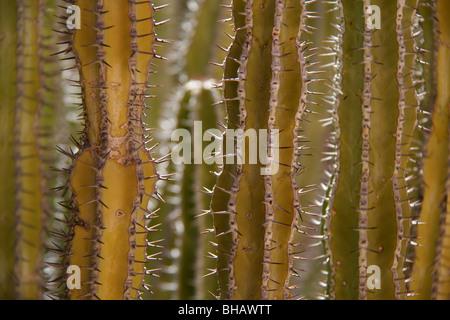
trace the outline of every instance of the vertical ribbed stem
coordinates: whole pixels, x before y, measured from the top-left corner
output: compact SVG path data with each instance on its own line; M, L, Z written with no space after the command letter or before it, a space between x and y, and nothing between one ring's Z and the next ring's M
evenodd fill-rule
M363 37L360 31L365 29L365 23L363 13L363 3L359 1L343 1L343 16L344 20L342 46L343 53L342 68L342 96L339 102L338 117L339 136L337 137L339 149L337 182L330 219L330 246L332 257L331 279L333 286L331 294L335 299L356 299L358 295L358 257L357 253L358 245L358 215L359 191L361 183L359 178L362 149L362 120L361 96L364 84L363 77L364 69L363 58L364 54L363 47Z
M305 89L307 88L307 105L301 133L302 145L298 152L304 156L301 162L303 168L296 179L299 186L303 186L299 193L302 215L301 231L297 236L298 242L302 245L296 250L305 252L300 257L296 257L294 264L298 277L293 279L292 283L298 287L297 294L306 299L321 299L328 298L330 294L328 282L331 275L329 261L331 253L328 244L330 207L333 201L334 190L338 169L338 153L337 138L340 134L337 118L338 103L341 92L342 44L343 25L342 2L337 0L324 2L309 2L302 14L307 15L303 22L304 28L301 40L305 45L306 74Z
M449 79L448 75L449 65L449 46L450 42L448 13L450 9L450 2L439 0L431 3L436 6L434 31L436 42L436 63L435 68L436 97L432 114L432 123L429 135L424 148L423 174L424 188L423 197L417 232L417 241L418 245L415 250L415 258L410 287L414 299L426 300L436 297L436 292L440 292L437 297L443 298L447 289L442 289L449 286L441 277L439 281L437 276L443 277L441 262L446 263L448 251L442 249L447 240L445 223L448 223L445 214L445 207L446 181L448 168L449 110ZM442 280L443 288L440 287Z
M0 101L0 138L2 142L0 148L0 175L3 181L0 186L0 241L1 245L0 256L0 299L13 299L14 285L13 279L14 257L14 214L15 210L14 191L14 159L13 155L14 147L13 141L14 115L16 92L16 58L17 24L16 25L17 13L17 5L15 1L1 1L0 6L0 55L2 58L0 60L0 95L2 98Z
M237 158L234 154L228 155L232 150L224 150L224 161L222 172L219 176L215 186L211 204L211 213L214 219L214 227L216 235L217 247L217 269L221 299L229 299L232 295L233 288L229 282L229 278L233 271L232 261L233 255L231 251L233 244L232 230L230 226L231 215L235 215L235 211L229 211L229 203L232 185L237 176L237 170L236 161L230 161ZM237 129L239 122L239 102L237 98L239 61L243 48L243 44L246 32L245 25L245 16L240 13L245 11L245 1L235 0L232 3L232 15L236 33L234 36L233 42L228 49L228 54L225 60L224 68L223 87L224 100L227 114L227 123L226 125L228 129ZM234 136L229 136L225 133L223 136L223 146L229 142L234 143Z
M78 146L80 150L74 157L69 184L72 192L74 229L69 263L79 266L82 271L82 289L72 289L69 294L72 299L88 298L95 299L134 299L139 297L145 274L147 223L154 215L146 209L150 198L156 196L155 186L158 176L155 168L156 164L145 147L148 140L143 121L144 102L151 61L155 57L154 44L157 39L154 31L155 23L153 19L154 8L151 1L120 1L102 0L94 1L80 0L76 3L82 11L82 28L75 31L73 37L73 50L80 75L80 83L82 87L86 129Z
M415 88L414 73L417 51L414 31L417 26L417 1L372 1L366 0L362 2L343 1L345 28L343 40L343 95L339 107L339 175L331 218L331 233L332 269L335 299L404 299L407 293L404 274L406 250L410 242L411 215L407 165L412 154L410 147L417 125L418 102ZM381 20L381 29L377 30L373 19L371 5L378 5L380 17L374 17ZM381 278L372 278L368 271L378 270ZM364 18L357 23L353 22L360 14ZM357 118L362 119L362 125L356 125ZM345 122L351 117L355 117L353 121ZM355 112L348 109L353 105Z
M15 116L14 140L16 217L15 273L14 277L17 284L15 294L18 299L41 299L44 289L43 268L43 249L48 216L50 212L47 173L49 162L47 148L48 137L52 135L48 129L53 125L44 120L44 115L51 114L47 98L46 67L47 54L44 37L46 0L38 1L17 1L18 13L17 28L18 32L17 53L17 92Z
M437 286L435 299L440 300L450 300L450 199L450 142L449 144L449 158L447 162L447 170L446 193L447 201L445 211L442 216L441 227L441 238L440 242L439 263L437 271Z
M301 3L293 4L280 0L275 2L275 17L272 44L272 77L270 87L270 92L268 128L268 154L278 170L264 177L265 187L266 223L264 252L263 299L286 299L290 297L289 282L294 255L297 249L293 243L294 230L297 230L297 223L301 214L298 191L295 179L296 175L301 172L301 165L297 162L300 148L297 138L306 103L306 90L302 90L302 83L307 72L302 73L302 68L305 64L302 55L301 46L297 49L295 40L301 30L300 21L302 10ZM280 142L277 146L272 139L276 134ZM280 194L277 190L286 190Z
M225 63L224 82L224 98L228 114L228 128L224 136L224 145L234 141L230 129L238 129L233 157L224 157L225 164L214 191L211 212L214 216L216 233L218 238L218 269L223 299L286 299L291 297L290 284L294 256L298 254L293 239L301 213L295 176L302 170L298 160L300 144L298 135L306 102L306 92L302 85L306 78L305 64L299 33L304 28L300 20L306 18L301 13L306 3L295 3L291 1L245 1L237 0L232 3L236 34ZM258 157L266 144L267 148L263 161L250 162ZM229 164L231 158L235 163Z

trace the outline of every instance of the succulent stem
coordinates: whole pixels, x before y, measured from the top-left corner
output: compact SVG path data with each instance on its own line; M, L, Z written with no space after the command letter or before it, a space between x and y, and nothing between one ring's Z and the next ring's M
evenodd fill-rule
M155 10L151 1L95 1L80 0L75 4L80 7L83 27L73 32L73 50L80 75L86 128L79 144L79 151L74 157L69 185L72 191L73 213L73 237L69 264L79 266L81 270L82 289L71 289L69 295L73 299L89 298L94 299L131 299L138 298L142 288L145 273L147 223L153 216L147 209L149 199L157 194L155 184L159 178L155 168L156 164L146 148L147 139L143 122L144 101L151 62L156 55L154 48L156 37L153 16Z

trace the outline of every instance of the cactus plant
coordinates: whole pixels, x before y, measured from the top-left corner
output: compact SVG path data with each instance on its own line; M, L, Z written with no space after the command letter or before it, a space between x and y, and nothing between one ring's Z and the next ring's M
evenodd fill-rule
M374 30L370 25L370 0L363 3L343 1L345 28L343 40L343 67L342 96L339 106L339 164L337 185L330 220L330 239L333 294L336 299L405 299L409 291L407 285L409 265L408 267L407 251L413 239L411 234L412 206L416 200L411 193L415 190L409 182L417 171L413 172L408 168L409 161L417 158L411 149L412 141L417 125L419 102L417 98L415 78L416 58L420 48L414 30L417 26L417 1L377 2L381 9L382 30ZM377 269L382 275L380 283L369 283L371 273ZM357 126L348 122L350 114L363 122Z
M210 212L214 216L218 247L218 268L221 298L250 299L281 299L290 297L289 278L292 271L292 260L297 249L291 241L301 215L295 176L302 169L296 160L299 146L297 134L304 107L306 90L302 90L302 82L305 78L303 51L297 48L297 36L301 27L302 7L303 2L288 4L284 1L273 1L263 4L256 1L236 1L232 5L236 34L224 65L224 100L228 115L227 129L256 130L267 130L267 154L271 161L266 168L279 167L274 174L261 172L263 163L238 163L239 152L245 159L249 159L249 146L242 150L242 145L236 144L233 164L227 158L215 188ZM274 145L275 130L279 130L279 146ZM225 135L222 139L234 139Z
M213 298L216 293L217 281L213 275L206 277L208 269L214 269L214 260L210 254L213 237L211 216L202 213L209 205L208 191L214 187L215 177L212 173L214 169L214 162L208 160L214 160L215 154L210 154L203 159L202 163L198 163L192 152L189 161L181 166L180 174L181 178L180 193L180 218L184 229L180 239L180 255L178 267L178 291L177 298L182 300L191 299L204 299ZM216 97L210 86L211 82L204 82L192 80L186 84L186 90L180 104L179 119L180 123L176 128L189 130L184 132L192 132L196 135L200 134L200 129L206 130L202 135L214 134L214 130L218 116L218 110L213 107ZM207 144L203 141L201 150L205 150ZM205 193L199 192L203 189ZM198 143L198 140L193 142Z
M169 161L166 170L174 175L161 189L165 196L165 203L161 204L158 213L159 218L154 220L160 230L151 234L149 240L158 242L162 249L156 260L149 263L150 268L161 268L158 279L149 279L154 293L149 299L158 299L170 297L180 299L212 299L216 293L217 286L215 276L211 271L214 267L214 259L211 258L212 224L211 216L201 214L209 205L210 197L206 194L213 188L215 182L214 169L214 154L210 159L201 152L202 158L200 163L198 157L192 159L192 150L204 150L207 144L203 141L208 132L216 127L221 111L214 104L218 99L214 88L216 68L211 62L222 53L214 42L223 29L223 24L218 23L223 13L220 6L221 1L201 1L191 2L189 6L196 9L182 12L191 26L182 32L182 36L174 40L175 52L171 52L168 58L174 65L173 83L176 83L172 96L165 103L164 116L160 118L160 130L155 130L155 134L162 137L161 148L167 147L172 150L172 160L176 156L181 156L185 161ZM182 138L184 143L187 135L191 138L190 149L175 150L175 140ZM181 137L173 130L180 130L185 136ZM155 257L159 248L154 248ZM178 117L173 122L174 114ZM165 124L172 124L168 129ZM200 137L202 146L198 145Z
M328 299L330 295L328 283L330 277L329 256L325 245L327 238L325 231L329 204L336 178L336 166L338 126L334 126L341 89L342 55L342 7L337 0L325 2L311 2L306 4L307 13L306 17L305 30L301 35L301 40L308 44L309 52L307 61L308 71L308 79L306 84L308 89L307 100L307 109L302 122L302 160L303 172L296 177L297 184L302 187L299 198L303 213L303 218L301 230L296 236L295 241L302 244L303 252L301 259L294 260L294 268L299 269L300 276L295 278L294 282L296 287L293 291L295 297L305 299Z
M78 151L69 157L73 159L69 174L68 187L72 193L70 203L66 205L70 210L68 239L65 254L66 267L74 265L81 269L81 288L68 288L67 294L70 299L123 299L138 298L145 274L147 221L154 215L146 208L150 197L157 197L156 182L159 178L156 168L156 161L151 156L146 146L149 141L143 122L144 99L146 95L147 83L152 59L159 56L155 53L156 34L153 14L156 9L150 0L146 2L128 1L81 1L74 2L82 12L81 23L84 27L74 30L69 48L73 53L80 76L79 83L82 89L83 111L85 128L77 145Z
M428 201L427 190L423 196L419 221L428 225L424 228L419 225L417 240L411 229L417 213L415 206L421 202L415 184L420 178L418 152L413 148L423 121L418 122L419 116L427 113L429 100L421 99L416 87L425 76L415 74L420 62L418 55L426 52L419 40L424 33L420 29L418 11L419 1L376 2L381 8L382 30L371 30L368 25L369 18L368 7L375 2L366 1L362 3L343 1L345 28L343 43L343 95L339 105L340 148L339 153L339 176L330 219L331 259L335 299L406 299L428 289L416 280L415 270L411 275L411 251L413 251L417 263L423 259L419 257L424 250L421 245L411 250L412 245L424 241L434 247L435 243L430 235L422 235L420 229L430 230L431 226L424 212L431 210L437 227L441 219L439 199ZM440 165L436 164L433 169L441 168L441 178L433 177L433 173L425 169L430 157L425 158L423 177L426 191L430 185L441 184L441 198L444 194L445 170L448 119L444 110L443 130L439 133L439 124L434 124L426 149L432 143L433 135L439 135L442 145ZM362 119L362 124L354 130L361 133L349 133L353 127L347 121L352 100ZM372 280L369 272L374 272L376 267L382 276L379 283L367 283ZM417 271L423 274L429 268L422 264ZM352 70L359 68L359 73L345 71L346 67ZM429 273L426 281L434 282ZM359 57L355 50L362 50ZM362 16L359 22L352 21ZM344 156L354 159L349 162ZM356 9L361 15L355 14Z
M0 222L0 299L184 299L449 299L449 109L448 88L449 5L447 0L177 0L160 16L163 0L18 0L0 2L1 159ZM67 76L79 99L81 129L68 147L68 130L59 116L73 110L65 109L69 91L60 78ZM199 120L214 142L203 141L182 157L192 163L176 163L172 131L178 129L195 138L199 133ZM79 8L80 29L68 27L69 11ZM158 29L176 41L172 45L156 36L156 28L172 18L177 19ZM50 193L52 187L62 192L57 196ZM65 88L51 90L59 81ZM51 167L62 175L50 176ZM212 81L220 82L218 95ZM53 14L60 19L55 28ZM231 18L221 16L227 10ZM60 64L52 64L59 55ZM61 209L52 207L59 201Z
M411 289L407 285L409 265L407 254L414 239L411 230L413 207L418 201L414 186L408 182L419 172L409 164L418 158L411 147L417 126L419 109L416 74L410 71L416 69L418 53L422 53L418 39L418 1L376 2L382 9L380 18L383 23L383 31L374 29L371 23L371 7L375 2L367 1L339 1L335 3L342 18L341 60L342 80L332 84L332 90L342 93L335 116L336 150L336 166L332 176L328 221L324 236L328 239L326 252L330 259L329 296L338 299L405 299ZM227 215L215 218L220 252L225 252L218 262L223 298L274 298L279 285L285 289L284 299L288 297L285 277L278 279L269 258L283 245L299 245L286 240L281 242L269 237L272 214L270 208L275 205L279 211L294 212L296 199L289 205L281 205L275 190L286 191L290 188L271 188L270 177L264 177L265 184L247 165L225 165L216 187L211 212L215 217L222 213ZM224 85L225 102L228 110L229 125L244 129L247 122L267 129L275 118L270 116L279 102L269 84L276 84L276 93L281 93L283 88L277 77L279 56L286 59L282 52L269 56L262 48L252 46L254 39L267 50L270 42L275 49L280 30L269 33L267 23L275 12L274 26L277 27L277 17L281 17L295 7L281 2L263 5L250 1L233 1L233 8L237 33L225 67L225 80L238 83ZM252 261L259 261L259 265L251 266L257 275L244 285L241 281L240 268L249 269L251 264L244 265L245 257L252 255ZM264 124L267 118L254 118L257 111L246 111L255 101L269 116L268 125ZM247 179L251 179L253 203L244 196L247 207L239 202L239 195L246 192ZM258 71L252 74L251 53L260 50ZM374 266L383 276L380 283L368 283ZM247 89L259 82L259 97L248 96ZM245 214L261 219L250 228L244 218ZM265 28L258 29L257 19L266 11ZM284 20L283 27L296 33L295 23ZM264 92L272 94L269 106L263 98ZM291 80L291 91L302 92ZM283 139L282 146L289 149L293 147ZM293 266L279 260L277 264L288 265L291 271ZM305 224L285 223L300 228ZM303 86L311 79L303 78ZM301 126L299 117L294 126ZM445 150L440 158L447 159ZM434 211L440 208L433 202ZM284 6L284 11L273 11ZM307 65L302 65L302 71L307 70ZM267 282L272 284L268 292ZM301 53L298 59L302 63Z
M5 176L13 186L14 195L8 195L9 190L1 193L8 197L2 199L3 211L2 233L8 236L4 243L2 265L11 264L2 270L2 276L8 278L9 285L4 286L5 281L2 281L1 295L5 297L20 299L42 299L47 290L44 272L47 242L50 237L49 227L52 220L52 195L50 190L54 177L47 168L55 162L52 151L55 142L53 128L58 113L54 107L58 98L57 87L53 81L57 79L58 66L50 55L56 46L51 31L54 19L51 13L46 10L54 1L13 1L2 3L1 12L5 14L4 19L2 47L6 59L2 69L2 75L9 78L1 83L7 84L4 103L1 108L6 121L14 119L13 129L10 122L5 122L3 136L5 140L2 162ZM14 221L14 226L9 225ZM13 247L10 241L14 241Z
M448 155L449 125L449 97L448 93L449 85L448 76L444 70L448 70L448 47L450 42L449 33L448 15L449 5L447 1L433 1L432 4L438 23L434 30L436 40L436 62L435 83L437 84L436 95L432 112L432 124L427 142L425 146L423 168L424 190L417 234L417 241L418 245L415 251L415 257L411 286L415 299L429 299L433 298L448 299L449 295L448 274L448 250L445 246L448 239L448 212L445 205L446 185L448 181Z
M1 131L0 135L2 140L0 155L1 176L4 182L1 184L0 197L1 214L0 223L0 234L2 246L0 252L0 278L0 299L13 299L14 285L12 276L14 267L14 259L9 258L14 256L14 201L9 200L14 198L14 188L10 187L14 185L14 174L13 139L14 115L13 111L14 109L16 91L15 82L16 50L15 52L17 38L16 23L17 12L16 3L11 1L7 2L3 1L0 5L0 31L0 47L2 59L0 60L1 94L5 98L1 100L0 111Z

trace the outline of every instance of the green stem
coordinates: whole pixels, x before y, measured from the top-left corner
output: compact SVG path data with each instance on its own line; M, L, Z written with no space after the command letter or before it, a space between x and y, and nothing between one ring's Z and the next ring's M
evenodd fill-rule
M1 1L0 6L0 55L3 59L0 59L0 94L2 98L0 104L0 136L2 141L0 149L0 175L3 181L0 186L0 241L1 245L0 254L0 299L13 299L14 295L13 269L14 267L14 214L15 210L14 191L14 184L15 176L13 152L14 148L13 140L14 114L14 108L16 93L16 54L17 28L16 24L17 14L17 6L15 1Z

